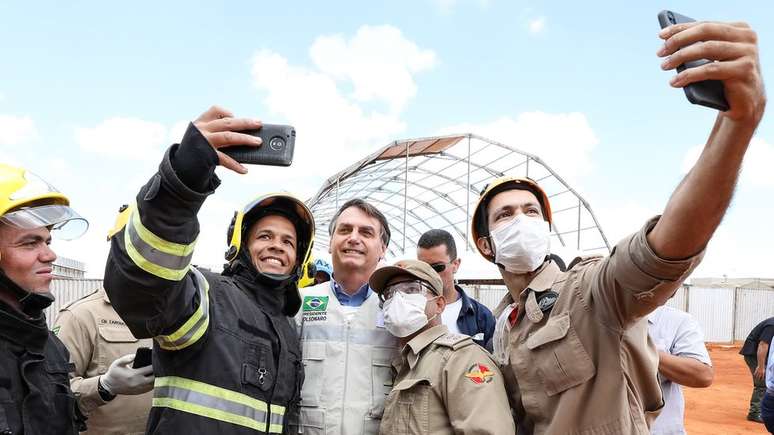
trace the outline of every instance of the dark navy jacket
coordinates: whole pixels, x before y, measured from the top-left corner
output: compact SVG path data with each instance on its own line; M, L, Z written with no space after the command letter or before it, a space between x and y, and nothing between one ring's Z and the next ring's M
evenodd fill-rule
M495 320L491 310L466 294L460 286L454 285L462 302L462 306L457 321L457 325L461 333L471 336L476 343L485 348L491 352L492 348L491 339L494 333L495 325ZM483 333L483 338L480 334Z

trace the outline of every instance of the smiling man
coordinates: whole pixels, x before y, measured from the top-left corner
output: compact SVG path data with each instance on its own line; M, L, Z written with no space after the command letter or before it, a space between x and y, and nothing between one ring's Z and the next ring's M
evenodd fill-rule
M397 341L385 329L378 299L368 284L368 280L383 256L390 240L390 231L385 216L372 205L361 199L354 199L343 204L332 219L329 227L333 274L331 281L302 289L303 303L302 311L296 318L301 336L306 376L302 391L301 423L304 434L352 435L377 434L383 412L385 398L391 387L390 361L397 353Z
M31 173L21 168L0 164L0 434L75 434L86 427L79 423L80 415L69 382L69 353L60 340L48 330L43 310L55 300L50 289L53 262L57 257L49 246L52 237L73 238L80 236L88 226L87 222L70 208L68 198Z
M235 214L227 233L227 266L221 275L199 270L190 263L199 230L197 214L204 201L221 183L214 170L218 164L243 174L246 170L219 149L231 145L260 145L258 138L238 132L262 127L258 120L235 117L220 107L212 107L189 126L181 142L169 148L158 170L137 195L135 204L125 210L111 238L112 243L105 274L105 287L115 308L136 338L153 337L154 395L146 433L187 433L228 434L291 433L290 424L296 417L303 372L297 333L289 319L299 310L301 302L296 285L304 263L309 258L314 232L313 216L303 202L287 194L272 194L256 198Z

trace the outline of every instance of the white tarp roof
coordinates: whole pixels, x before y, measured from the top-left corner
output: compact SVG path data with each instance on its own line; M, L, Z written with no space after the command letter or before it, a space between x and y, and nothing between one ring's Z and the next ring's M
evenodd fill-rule
M354 163L326 180L317 193L307 201L314 214L317 226L315 244L317 249L327 251L329 244L328 225L337 208L349 199L361 197L378 207L387 217L392 234L392 240L388 247L387 261L414 256L418 239L425 231L435 228L447 229L457 239L459 255L467 251L475 256L465 255L461 272L469 279L487 279L479 274L496 279L500 278L496 268L479 257L484 264L475 260L477 252L469 235L470 218L482 189L494 179L505 175L531 178L539 183L549 196L553 212L552 251L560 251L566 262L570 262L567 252L584 254L607 254L610 247L591 209L584 199L538 157L472 134L395 141Z

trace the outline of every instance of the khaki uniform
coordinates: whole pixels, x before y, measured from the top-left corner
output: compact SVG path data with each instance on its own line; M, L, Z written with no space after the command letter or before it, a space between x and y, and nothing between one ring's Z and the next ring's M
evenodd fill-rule
M498 322L494 340L505 338L508 359L502 368L520 434L649 434L648 426L664 405L657 375L658 357L655 347L649 339L646 315L668 299L700 261L701 254L689 259L678 261L659 259L647 244L646 235L658 220L654 218L639 232L625 239L616 246L608 258L586 258L563 274L553 262L546 263L514 303L511 294L507 294L495 311Z
M153 395L152 391L139 395L119 395L109 402L104 402L97 391L98 377L106 372L112 362L119 357L136 351L137 347L153 347L151 339L138 340L132 334L112 307L103 288L61 309L58 316L53 330L69 350L71 359L75 366L75 371L71 380L71 388L78 398L80 408L87 416L88 434L144 434Z
M473 342L469 336L449 333L446 326L438 325L424 331L409 341L393 365L397 371L394 387L388 396L379 434L388 435L413 434L487 434L506 435L516 433L501 374L490 354Z

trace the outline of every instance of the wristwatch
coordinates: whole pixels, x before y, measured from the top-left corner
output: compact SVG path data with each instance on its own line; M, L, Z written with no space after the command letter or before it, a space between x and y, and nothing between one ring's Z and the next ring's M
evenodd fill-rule
M101 376L98 380L97 390L99 394L103 401L108 402L112 401L116 396L116 395L110 392L106 389L104 387L101 382Z

